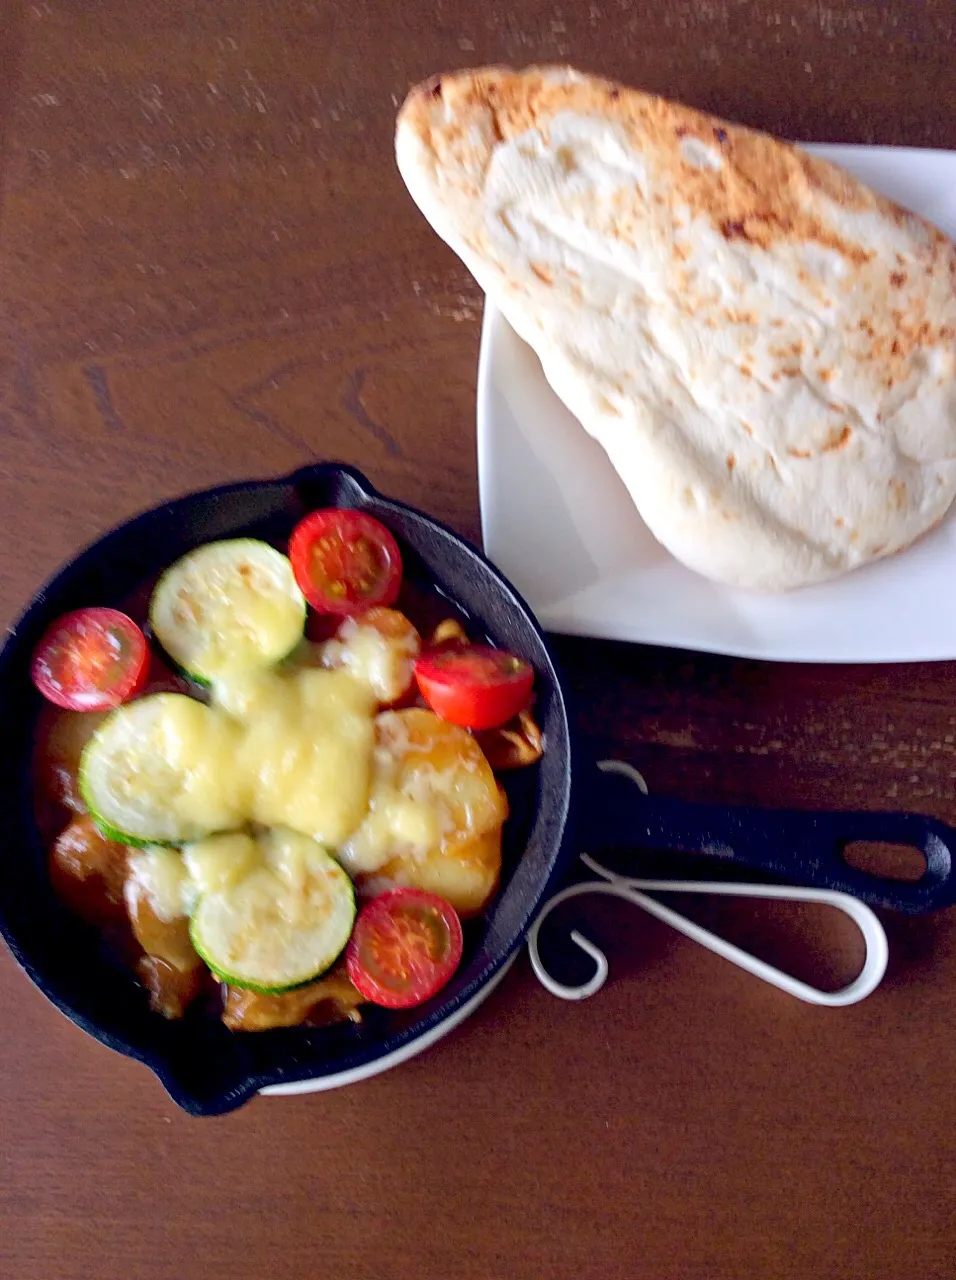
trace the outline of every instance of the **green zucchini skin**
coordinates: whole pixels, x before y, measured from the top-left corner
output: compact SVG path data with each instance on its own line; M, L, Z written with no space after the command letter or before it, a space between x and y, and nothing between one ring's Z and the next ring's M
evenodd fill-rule
M118 707L99 727L81 753L78 775L79 793L98 828L110 840L135 847L150 845L175 846L242 825L243 817L224 797L210 794L204 819L198 815L194 796L191 801L189 815L177 811L169 799L189 773L179 771L165 758L161 744L171 724L181 735L198 734L201 748L229 732L228 724L202 703L181 693L155 693ZM220 750L228 749L230 739L220 738L217 744Z
M203 894L196 903L190 922L190 935L194 948L211 971L228 985L264 994L279 994L311 983L330 970L341 955L351 935L357 909L354 888L348 875L330 855L316 845L310 873L321 877L329 889L329 902L317 905L314 918L300 926L297 937L310 939L308 962L290 956L277 962L273 944L280 930L291 952L296 930L287 921L261 920L256 925L255 906L271 906L269 894L284 892L280 876L266 864L237 884L220 892ZM256 959L234 962L224 956L232 941L230 925L248 949L250 937L255 948L257 926L271 959L256 973ZM272 972L265 972L265 965L271 965Z

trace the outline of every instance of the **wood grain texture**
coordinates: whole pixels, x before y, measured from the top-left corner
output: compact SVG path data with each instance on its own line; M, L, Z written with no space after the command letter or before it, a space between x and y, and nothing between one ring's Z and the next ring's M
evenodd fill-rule
M598 0L594 3L282 0L170 0L8 1L0 13L0 529L0 612L5 623L57 564L114 523L164 497L232 478L280 473L314 457L343 457L363 467L377 484L477 537L473 391L481 300L473 281L419 218L391 163L393 115L409 84L436 70L489 61L565 60L795 138L956 147L956 15L949 0L819 4L791 0ZM239 1280L256 1278L635 1277L738 1280L953 1276L956 918L887 919L892 959L886 984L865 1004L839 1013L799 1005L623 907L603 905L585 916L611 957L613 980L591 1004L560 1005L538 989L524 960L472 1021L420 1059L356 1088L299 1100L259 1099L229 1118L195 1122L177 1112L146 1070L93 1044L36 995L5 953L0 959L0 1276L26 1280ZM641 648L560 641L585 747L633 760L659 793L742 802L920 808L956 821L956 665L886 668L785 668ZM697 904L698 917L819 981L845 982L859 958L855 939L832 914Z

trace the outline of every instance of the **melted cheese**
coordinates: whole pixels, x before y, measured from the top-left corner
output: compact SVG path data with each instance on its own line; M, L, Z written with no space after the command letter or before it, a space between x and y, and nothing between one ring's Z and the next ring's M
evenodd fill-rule
M229 760L220 762L242 793L245 817L266 826L288 827L324 844L337 845L360 824L367 810L374 731L375 698L369 687L346 671L306 669L280 674L268 672L217 682L213 698L239 725L235 751Z
M261 862L261 855L255 840L247 833L228 833L184 846L182 859L186 871L199 893L221 892L232 887Z
M422 862L434 853L451 854L457 845L501 828L508 809L488 764L474 739L464 730L442 721L430 711L414 709L398 712L384 712L376 718L377 737L368 817L339 849L341 861L353 875L374 872L396 856Z
M370 684L345 667L332 670L305 668L234 675L215 683L212 707L193 702L154 728L165 735L163 759L186 779L174 797L178 807L196 791L235 815L237 825L251 822L273 829L264 840L242 833L221 834L185 846L182 857L168 849L150 849L135 855L130 869L139 893L147 894L157 916L165 921L189 912L199 894L220 894L256 877L271 876L291 904L301 899L312 873L311 856L318 844L337 849L340 861L353 876L379 872L390 881L438 890L466 915L480 909L494 890L500 868L500 836L508 805L478 744L469 733L420 708L375 714L376 700Z
M386 704L395 701L407 691L412 682L414 661L420 651L420 638L414 628L400 615L388 610L372 610L381 621L380 625L350 618L341 625L335 638L324 645L323 664L332 668L343 667L370 686L379 702ZM389 629L383 632L382 625Z
M127 864L128 870L124 893L128 905L132 905L141 894L146 898L159 920L167 923L189 914L196 896L195 886L188 875L182 859L174 850L163 847L148 847L141 850L130 850Z

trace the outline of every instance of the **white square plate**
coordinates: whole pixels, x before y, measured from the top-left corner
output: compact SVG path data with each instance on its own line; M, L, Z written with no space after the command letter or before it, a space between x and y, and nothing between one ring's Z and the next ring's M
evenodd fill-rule
M524 594L544 625L556 631L781 661L884 662L956 658L956 518L952 512L934 532L906 551L829 583L778 596L764 596L719 586L682 567L649 533L606 456L552 392L537 359L492 305L486 304L478 377L478 462L483 533L487 554ZM807 148L848 168L871 186L928 218L956 239L956 152L874 147L818 145Z

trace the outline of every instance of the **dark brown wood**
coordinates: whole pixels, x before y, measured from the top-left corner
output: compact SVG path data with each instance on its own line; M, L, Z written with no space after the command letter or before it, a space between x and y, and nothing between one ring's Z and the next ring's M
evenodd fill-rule
M419 218L392 165L394 111L409 84L433 71L485 61L567 60L797 138L956 146L956 16L951 0L819 4L792 0L602 0L564 5L533 0L272 0L7 1L0 14L2 177L0 375L0 613L6 622L53 567L114 523L163 497L226 479L277 473L317 456L351 459L386 489L477 536L473 393L481 299L475 283ZM0 961L0 1275L18 1280L233 1280L237 1277L671 1277L730 1280L952 1276L956 1110L956 916L887 921L893 954L887 982L871 1000L844 1012L801 1006L623 907L603 906L587 918L611 955L614 979L591 1004L561 1005L538 989L524 960L474 1019L426 1055L383 1077L330 1095L257 1101L223 1120L193 1121L176 1111L148 1072L92 1043L36 995L6 953ZM632 759L660 793L749 802L920 808L956 821L956 667L786 668L596 643L561 642L587 745ZM707 906L701 916L817 978L846 979L858 957L855 941L829 915Z

